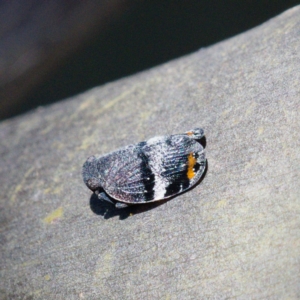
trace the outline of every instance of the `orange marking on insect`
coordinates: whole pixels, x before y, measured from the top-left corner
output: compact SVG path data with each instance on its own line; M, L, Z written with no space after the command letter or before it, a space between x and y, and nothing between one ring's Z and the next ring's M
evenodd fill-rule
M194 158L193 153L190 153L188 156L188 164L187 175L188 179L191 179L195 176L194 167L197 161L195 157Z
M189 136L193 135L193 132L190 131L185 133Z

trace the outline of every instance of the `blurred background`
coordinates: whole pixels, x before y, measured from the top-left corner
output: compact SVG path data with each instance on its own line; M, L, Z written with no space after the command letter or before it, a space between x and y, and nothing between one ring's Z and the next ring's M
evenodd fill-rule
M83 1L53 0L49 1L33 0L20 0L4 1L0 0L0 120L12 117L37 107L52 103L77 94L91 88L154 66L189 53L235 35L262 23L299 3L295 0L210 0L196 1L116 0L89 0Z

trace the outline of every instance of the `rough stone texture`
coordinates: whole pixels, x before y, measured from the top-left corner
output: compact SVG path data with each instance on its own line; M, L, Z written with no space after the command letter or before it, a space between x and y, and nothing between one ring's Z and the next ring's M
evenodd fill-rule
M73 98L0 124L1 230L1 299L223 299L227 298L250 299L300 299L300 186L299 182L300 150L300 116L300 7L296 7L259 27L226 41L148 71L92 90ZM199 126L205 127L209 168L205 178L196 188L161 205L141 206L119 211L96 200L82 182L81 167L87 156L98 153L103 154L124 145L146 139L155 135L180 132Z

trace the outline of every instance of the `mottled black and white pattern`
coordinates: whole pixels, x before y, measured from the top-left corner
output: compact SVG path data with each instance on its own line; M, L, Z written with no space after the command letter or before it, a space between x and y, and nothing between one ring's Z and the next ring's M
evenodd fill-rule
M165 199L178 194L190 188L198 182L204 172L206 165L204 146L198 141L204 137L204 131L201 129L195 129L185 133L175 135L155 137L143 142L134 145L130 145L103 156L92 156L88 158L83 167L83 178L85 183L90 189L98 194L100 199L112 202L108 196L120 202L132 204L143 203ZM119 203L118 207L124 206Z

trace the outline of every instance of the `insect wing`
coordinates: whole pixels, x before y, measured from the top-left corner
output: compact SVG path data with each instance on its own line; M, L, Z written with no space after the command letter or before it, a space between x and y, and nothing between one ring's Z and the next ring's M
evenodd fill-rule
M146 142L142 142L132 147L122 149L111 154L110 158L111 162L107 174L107 178L105 186L105 191L113 198L120 201L130 203L135 203L149 201L153 200L153 188L155 184L155 179L153 174L147 164L145 156L141 150L143 146Z
M185 135L174 135L165 137L156 137L131 147L122 149L111 154L109 158L111 161L105 186L105 191L112 197L117 200L128 203L139 203L159 200L173 196L191 187L199 180L205 169L205 154L202 145L193 139Z
M154 185L155 194L154 199L158 199L167 198L177 194L189 188L198 182L205 169L206 162L204 149L201 144L185 135L173 135L168 137L163 141L157 141L157 142L149 140L149 143L144 147L144 151L149 160L150 169L155 173L155 187Z

